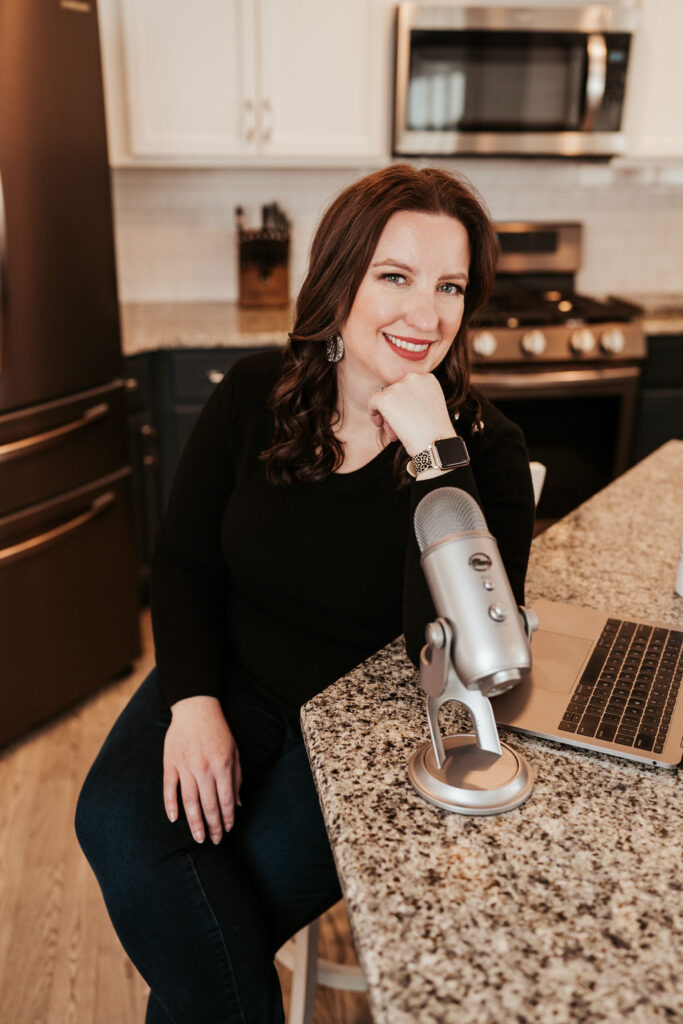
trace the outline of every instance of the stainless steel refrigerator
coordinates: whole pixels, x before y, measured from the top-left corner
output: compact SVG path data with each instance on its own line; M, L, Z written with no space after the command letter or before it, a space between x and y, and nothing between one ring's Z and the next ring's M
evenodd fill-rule
M128 464L110 187L96 4L90 0L0 0L0 744L51 716L127 667L138 653L138 615L130 468Z

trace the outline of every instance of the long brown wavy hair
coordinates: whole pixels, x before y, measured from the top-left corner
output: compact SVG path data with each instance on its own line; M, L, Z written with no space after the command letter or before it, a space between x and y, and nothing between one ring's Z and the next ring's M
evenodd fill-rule
M497 238L482 201L468 182L443 170L399 164L368 175L345 189L330 205L322 219L312 243L308 272L297 298L295 323L284 355L283 370L270 398L275 422L274 443L262 453L270 483L319 482L336 470L343 463L343 446L332 431L337 418L337 367L326 358L326 342L337 334L346 321L386 223L396 212L409 211L451 216L467 230L470 250L469 282L465 292L463 320L452 344L436 373L442 385L451 415L469 407L478 410L471 392L467 329L471 316L486 301L494 281L498 252ZM395 462L397 485L410 481L404 469L409 457L399 444Z

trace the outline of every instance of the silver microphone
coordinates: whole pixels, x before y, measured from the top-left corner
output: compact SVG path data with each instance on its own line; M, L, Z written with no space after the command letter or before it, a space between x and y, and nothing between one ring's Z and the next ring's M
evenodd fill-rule
M453 631L453 665L467 690L478 690L486 696L495 696L515 686L531 668L530 647L522 616L514 597L494 538L488 530L484 515L475 500L463 490L456 488L438 488L421 500L415 512L414 527L421 553L421 563L437 613L449 622Z

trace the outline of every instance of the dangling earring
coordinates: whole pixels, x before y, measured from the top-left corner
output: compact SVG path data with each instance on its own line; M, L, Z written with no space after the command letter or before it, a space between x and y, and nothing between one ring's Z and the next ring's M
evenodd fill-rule
M344 345L343 340L340 334L337 334L326 341L326 354L327 360L331 363L336 363L340 361L344 353Z

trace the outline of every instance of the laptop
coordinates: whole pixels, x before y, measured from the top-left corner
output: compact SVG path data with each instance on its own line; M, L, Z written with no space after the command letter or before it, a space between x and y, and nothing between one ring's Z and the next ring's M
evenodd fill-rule
M594 750L658 766L676 768L683 755L683 631L664 625L619 618L604 612L539 599L533 606L540 623L531 640L532 670L518 686L491 701L497 722L515 730L580 748Z

